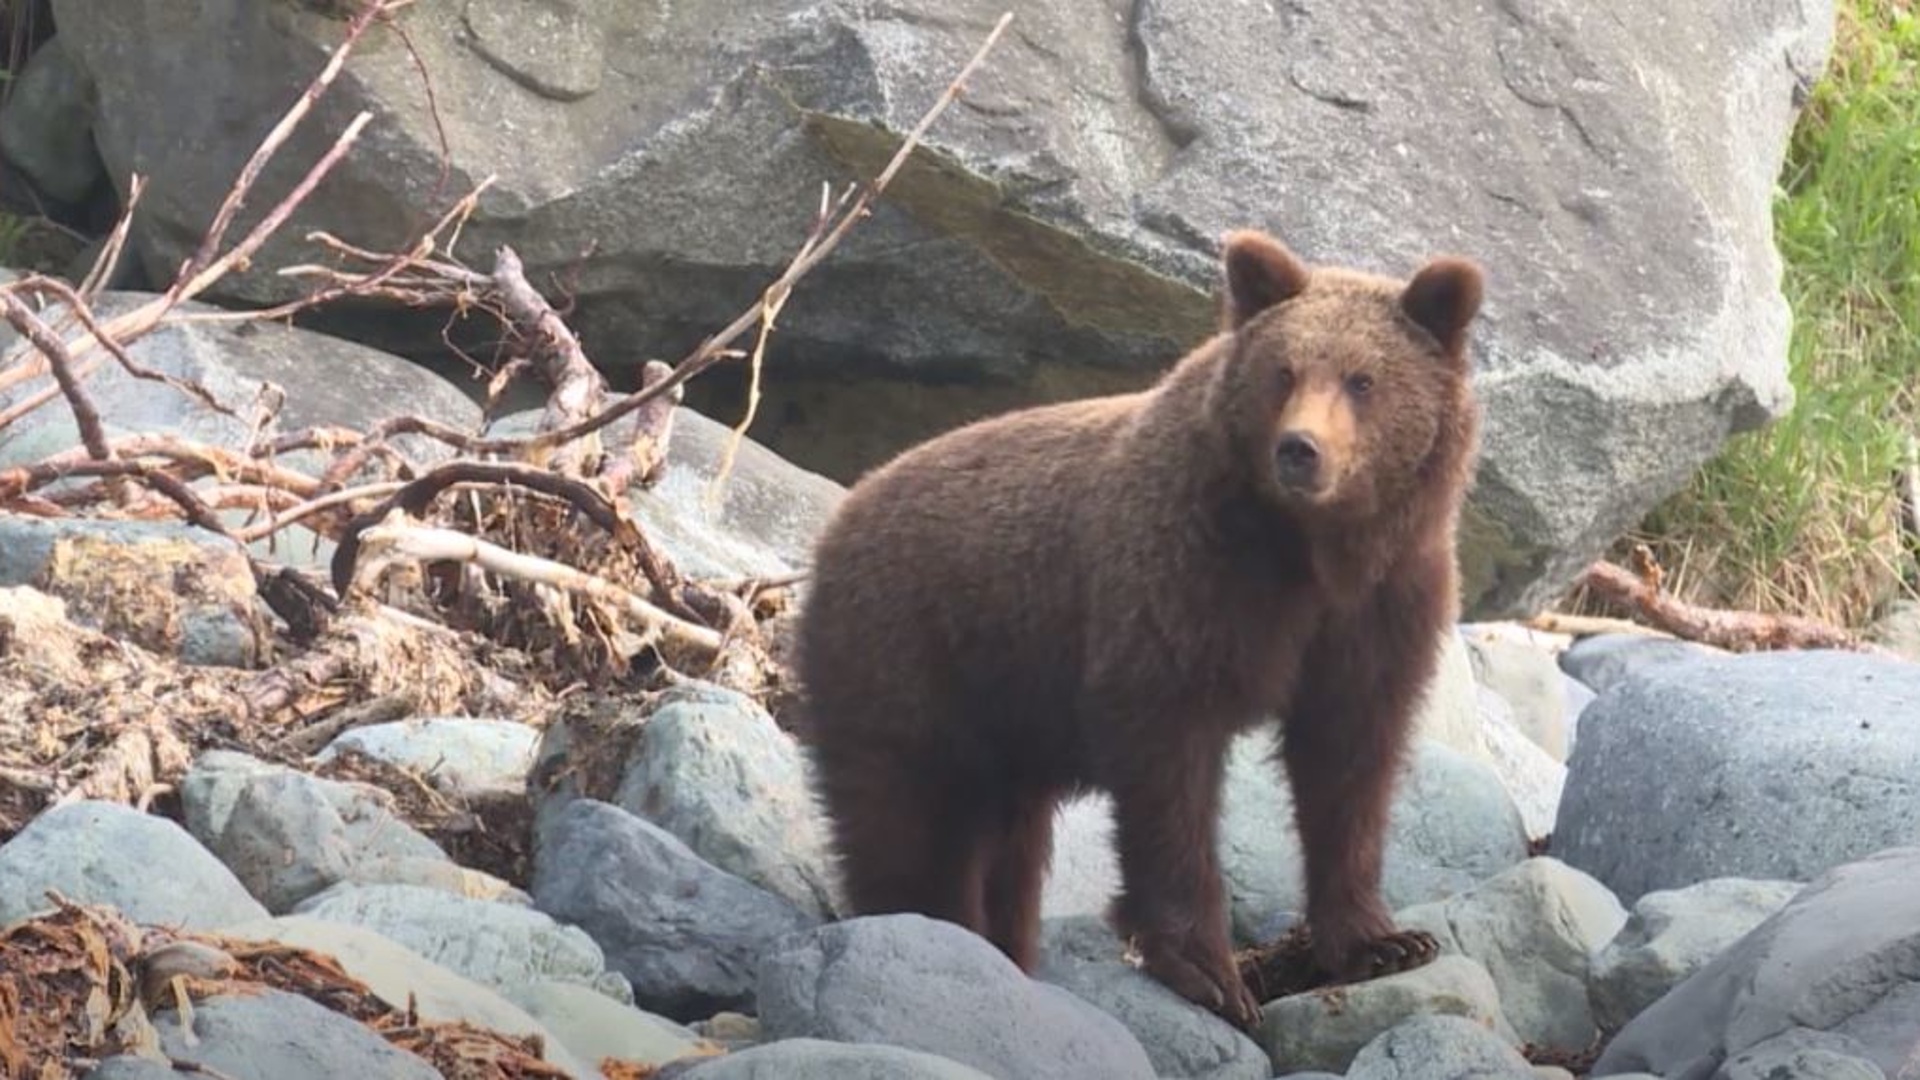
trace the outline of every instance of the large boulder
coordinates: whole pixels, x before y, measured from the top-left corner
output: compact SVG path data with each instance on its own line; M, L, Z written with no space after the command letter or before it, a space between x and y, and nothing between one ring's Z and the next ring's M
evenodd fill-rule
M1785 407L1787 312L1770 227L1770 196L1796 105L1823 65L1832 32L1832 0L1597 7L1561 0L1471 6L1416 0L1386 10L1361 0L1259 5L1153 0L1113 7L1034 0L867 224L827 260L783 312L770 360L780 373L759 428L776 449L843 479L910 439L1016 402L1139 384L1212 328L1217 237L1234 225L1271 228L1312 259L1403 273L1434 251L1455 249L1484 261L1493 280L1477 351L1488 408L1487 457L1466 529L1471 606L1493 612L1538 604L1724 441ZM535 279L568 270L589 350L615 366L680 355L758 294L807 232L822 190L876 171L1002 11L1000 2L789 0L708 6L548 0L537 31L505 0L413 5L402 14L413 50L375 35L262 179L262 193L281 193L360 108L378 117L350 157L226 294L258 301L295 287L274 270L313 257L300 238L315 226L389 248L481 175L499 176L461 240L470 258L511 242ZM328 6L209 0L185 9L167 0L54 0L62 42L97 87L95 139L116 185L147 176L136 250L150 271L170 277L275 115L342 33ZM240 216L244 229L273 201L256 196ZM837 387L850 371L899 377ZM443 131L454 169L439 188Z
M1674 660L1636 671L1599 696L1582 719L1551 844L1553 855L1605 882L1628 906L1649 891L1680 888L1716 877L1746 877L1807 881L1830 867L1892 845L1920 842L1920 789L1911 778L1920 772L1920 665L1849 652L1809 651Z
M1157 1075L1144 1048L1120 1021L1057 985L1027 978L990 942L952 923L910 913L855 918L785 935L768 946L759 959L757 1003L767 1039L815 1038L847 1043L881 1043L945 1057L1005 1080L1095 1075L1110 1080L1149 1080Z
M1642 1069L1668 1077L1705 1076L1723 1061L1727 1078L1797 1076L1848 1077L1873 1075L1864 1065L1846 1064L1845 1058L1864 1058L1890 1077L1910 1076L1920 1056L1920 887L1920 847L1891 848L1833 869L1630 1022L1610 1042L1591 1072L1596 1078ZM1738 1067L1744 1055L1778 1059L1795 1057L1817 1043L1828 1067L1820 1071Z

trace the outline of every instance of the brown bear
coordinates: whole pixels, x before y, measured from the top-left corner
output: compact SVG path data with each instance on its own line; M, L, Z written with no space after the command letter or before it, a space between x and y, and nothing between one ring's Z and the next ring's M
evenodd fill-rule
M1380 895L1383 835L1416 703L1436 668L1443 634L1458 615L1454 529L1476 457L1478 410L1469 385L1467 331L1481 304L1481 270L1463 258L1436 258L1405 282L1342 268L1309 268L1271 236L1240 230L1225 238L1222 328L1142 392L1025 409L963 426L909 450L856 482L820 537L793 644L803 727L852 912L916 912L974 929L1031 972L1057 802L1090 789L1112 794L1123 886L1108 916L1163 984L1245 1026L1259 1008L1235 971L1215 839L1225 754L1233 735L1277 715L1306 866L1307 926L1317 964L1341 982L1414 966L1433 956L1432 938L1396 929Z

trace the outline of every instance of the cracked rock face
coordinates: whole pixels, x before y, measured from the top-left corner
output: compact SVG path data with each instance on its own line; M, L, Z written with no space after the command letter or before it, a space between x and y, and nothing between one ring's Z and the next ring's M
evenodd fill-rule
M1563 0L1373 4L1362 1L1027 0L1008 36L871 220L811 276L784 312L770 361L779 374L757 435L809 466L844 479L899 447L985 410L1141 384L1212 328L1216 238L1230 226L1272 229L1308 258L1403 274L1443 249L1481 259L1491 280L1476 356L1487 415L1485 464L1464 533L1470 609L1492 615L1540 603L1724 441L1785 408L1788 312L1778 290L1768 204L1797 99L1825 61L1831 0L1759 0L1599 7ZM510 241L537 280L580 259L578 323L595 357L612 367L679 355L741 308L787 260L818 208L822 186L873 174L1003 9L984 0L719 4L469 0L408 8L408 32L430 74L456 170L436 199L438 135L417 70L398 41L377 33L264 183L280 193L360 107L377 115L354 155L230 292L242 300L285 295L276 267L309 258L296 239L315 226L386 247L481 175L500 175L461 247L471 261ZM140 255L163 276L189 253L241 162L341 29L304 6L224 0L54 0L63 42L98 87L97 143L116 183L148 175ZM273 200L251 200L242 228Z

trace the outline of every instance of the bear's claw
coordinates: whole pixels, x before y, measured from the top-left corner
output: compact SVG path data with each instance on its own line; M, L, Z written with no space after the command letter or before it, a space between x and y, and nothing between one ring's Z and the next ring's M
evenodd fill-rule
M1369 979L1413 970L1422 967L1436 959L1439 953L1439 944L1432 934L1419 930L1401 930L1368 942L1356 949L1353 961L1349 966L1349 976L1354 979Z
M1142 934L1134 937L1134 945L1139 951L1142 968L1155 979L1184 998L1210 1010L1243 1030L1251 1030L1260 1020L1260 1006L1239 974L1238 967L1223 950L1206 948L1194 935L1164 935Z

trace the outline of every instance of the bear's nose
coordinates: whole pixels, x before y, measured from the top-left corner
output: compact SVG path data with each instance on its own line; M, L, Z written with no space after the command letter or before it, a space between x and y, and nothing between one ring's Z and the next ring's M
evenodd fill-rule
M1283 473L1296 478L1310 477L1318 464L1320 453L1318 445L1311 435L1301 432L1289 432L1282 435L1276 449L1277 462Z

